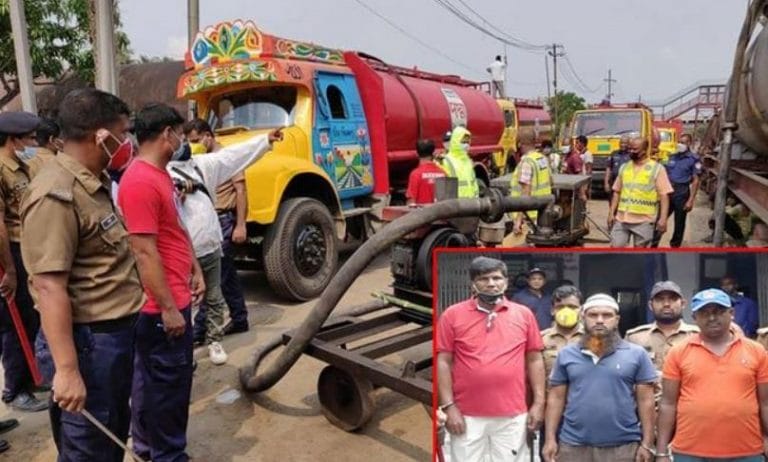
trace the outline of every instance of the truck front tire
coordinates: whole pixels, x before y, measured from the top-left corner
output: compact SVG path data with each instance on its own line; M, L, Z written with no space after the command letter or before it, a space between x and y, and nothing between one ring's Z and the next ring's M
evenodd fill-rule
M265 236L263 251L264 266L267 278L271 286L279 296L297 301L306 301L319 295L326 287L335 273L338 263L338 248L333 219L328 209L319 201L309 198L293 198L282 203L276 220L268 229Z

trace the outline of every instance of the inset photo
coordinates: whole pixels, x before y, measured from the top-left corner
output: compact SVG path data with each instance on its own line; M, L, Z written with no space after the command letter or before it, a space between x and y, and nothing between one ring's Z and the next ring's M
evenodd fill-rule
M436 460L453 462L534 461L556 462L663 460L689 461L738 456L738 460L761 460L764 453L761 425L768 402L768 326L768 278L768 254L751 252L685 251L658 252L554 251L517 252L440 249L435 254L436 275L435 292Z

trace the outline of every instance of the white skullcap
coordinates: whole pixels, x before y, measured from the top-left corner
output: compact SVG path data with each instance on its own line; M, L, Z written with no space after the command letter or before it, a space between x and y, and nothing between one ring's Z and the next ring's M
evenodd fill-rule
M582 312L586 312L588 309L596 307L608 307L613 309L619 314L620 309L618 304L615 299L611 296L607 294L602 293L598 293L588 297L582 306Z

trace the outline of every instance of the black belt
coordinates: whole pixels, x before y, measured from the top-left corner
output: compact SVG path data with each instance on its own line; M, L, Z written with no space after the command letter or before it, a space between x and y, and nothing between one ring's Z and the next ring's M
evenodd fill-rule
M88 323L80 323L74 325L76 326L85 326L95 333L112 333L130 328L134 326L138 318L138 313L119 318L110 320L96 321Z

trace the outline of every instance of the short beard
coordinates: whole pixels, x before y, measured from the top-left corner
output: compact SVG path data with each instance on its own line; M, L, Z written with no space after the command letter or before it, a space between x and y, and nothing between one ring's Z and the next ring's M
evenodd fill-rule
M655 317L657 324L670 325L674 324L678 322L682 319L682 315L676 315L672 318Z
M582 338L579 343L581 349L587 349L599 357L605 356L614 352L620 340L617 329L614 329L604 334L597 334L587 331Z

